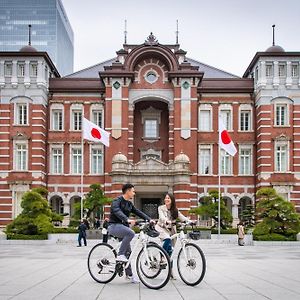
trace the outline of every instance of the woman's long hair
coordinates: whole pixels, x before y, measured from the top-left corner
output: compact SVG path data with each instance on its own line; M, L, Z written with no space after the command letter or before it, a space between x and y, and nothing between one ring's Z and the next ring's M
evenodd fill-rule
M165 195L167 195L171 198L171 202L170 211L172 219L175 220L178 218L178 210L176 206L175 198L173 194L168 193Z

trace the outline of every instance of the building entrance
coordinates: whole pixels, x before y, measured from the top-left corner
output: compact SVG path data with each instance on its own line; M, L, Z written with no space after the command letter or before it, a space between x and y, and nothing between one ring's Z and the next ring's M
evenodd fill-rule
M159 198L141 198L142 211L148 215L152 219L158 219L158 207L161 203L161 199Z

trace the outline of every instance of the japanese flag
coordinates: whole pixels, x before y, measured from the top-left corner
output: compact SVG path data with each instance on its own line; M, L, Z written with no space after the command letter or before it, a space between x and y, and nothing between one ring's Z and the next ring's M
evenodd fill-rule
M236 154L237 150L226 129L223 123L223 121L221 117L219 115L219 141L220 147L226 151L226 152L232 156L233 156Z
M90 121L83 117L83 124L82 129L83 139L98 143L100 142L104 144L105 146L109 147L109 139L110 133L109 133Z

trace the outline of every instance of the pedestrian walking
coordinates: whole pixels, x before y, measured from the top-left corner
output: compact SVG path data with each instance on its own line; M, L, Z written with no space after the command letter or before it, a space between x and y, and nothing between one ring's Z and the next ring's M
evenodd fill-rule
M107 243L108 241L108 230L107 230L109 223L109 219L107 218L105 218L102 226L102 241L103 243Z
M76 247L80 247L82 246L81 241L83 239L85 247L86 245L87 247L86 232L87 228L85 224L84 220L81 220L80 225L78 227L78 246Z
M237 226L238 243L239 246L244 246L244 237L245 235L243 222L241 221Z

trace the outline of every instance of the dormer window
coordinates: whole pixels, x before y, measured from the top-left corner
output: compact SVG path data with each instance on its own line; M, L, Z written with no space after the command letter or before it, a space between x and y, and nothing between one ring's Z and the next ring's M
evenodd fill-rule
M281 64L280 62L278 71L279 77L285 77L286 75L286 65L282 63Z
M296 64L292 64L292 77L299 77L299 65L295 63Z
M266 77L272 77L273 75L273 68L272 64L266 64Z

